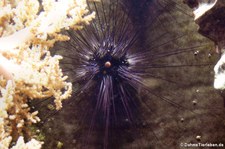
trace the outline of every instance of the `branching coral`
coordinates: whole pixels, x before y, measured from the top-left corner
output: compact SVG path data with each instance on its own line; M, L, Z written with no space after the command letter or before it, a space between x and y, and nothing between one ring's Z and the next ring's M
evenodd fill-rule
M35 99L41 99L50 97L54 97L57 111L62 107L62 101L70 96L72 92L72 84L66 81L67 77L63 75L62 71L59 66L59 60L63 58L58 55L51 56L49 49L53 46L55 42L69 40L69 37L60 33L61 30L73 28L74 29L81 29L83 24L88 24L94 17L94 13L89 14L87 9L86 0L42 0L42 4L37 0L14 0L8 1L4 0L0 2L0 75L2 75L0 85L1 89L0 110L0 148L9 148L13 139L14 143L18 139L17 143L12 149L21 148L41 148L41 142L35 140L25 143L22 136L26 136L27 126L40 121L41 120L37 117L38 111L31 113L27 101Z

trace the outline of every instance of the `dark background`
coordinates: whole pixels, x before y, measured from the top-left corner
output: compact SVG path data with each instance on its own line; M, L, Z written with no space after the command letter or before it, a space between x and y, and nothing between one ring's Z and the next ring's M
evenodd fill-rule
M145 78L146 83L154 93L162 97L168 98L179 106L172 105L148 93L142 93L141 96L148 106L142 106L140 120L139 117L137 123L134 127L122 125L112 129L112 133L109 138L109 148L116 149L175 149L182 148L179 143L225 143L225 120L224 122L225 113L224 102L220 92L213 89L213 79L214 75L213 68L219 57L214 51L214 44L197 33L198 27L194 22L191 10L179 0L174 2L172 1L165 2L164 0L159 0L160 4L164 7L160 10L162 14L153 26L149 29L139 30L143 32L140 43L144 47L148 46L151 47L158 46L156 53L159 52L166 53L181 48L197 46L202 46L192 51L166 57L157 61L158 64L179 65L189 65L191 66L169 67L157 69L152 69L152 73L174 82L174 83L153 78ZM55 114L48 116L48 119L42 125L38 126L41 130L37 137L45 141L44 148L49 149L61 148L70 149L80 149L83 144L89 129L89 124L81 123L78 119L87 112L86 103L77 104L76 102L65 102L63 109ZM146 1L140 1L135 4L135 1L127 1L127 7L133 9L132 21L138 25L142 25L149 21L144 16L151 15L149 9L155 9L150 4L145 10L139 9L139 6ZM96 128L88 139L87 149L101 149L103 133L104 129ZM39 104L40 114L43 118L53 111L48 109L44 110L41 109ZM157 36L167 31L170 33L157 40ZM49 103L43 102L41 107L50 107ZM173 40L167 44L160 46L163 42ZM196 136L201 136L201 140L197 140ZM208 64L204 66L197 66L195 65ZM66 52L64 48L60 53ZM193 148L198 149L198 147Z

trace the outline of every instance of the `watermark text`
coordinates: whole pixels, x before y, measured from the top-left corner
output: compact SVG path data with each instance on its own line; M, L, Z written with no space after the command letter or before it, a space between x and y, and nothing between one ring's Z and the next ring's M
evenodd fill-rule
M225 147L223 143L180 143L181 148L182 147L187 147L185 148L192 147L213 147L211 148L218 147L222 147L220 148Z

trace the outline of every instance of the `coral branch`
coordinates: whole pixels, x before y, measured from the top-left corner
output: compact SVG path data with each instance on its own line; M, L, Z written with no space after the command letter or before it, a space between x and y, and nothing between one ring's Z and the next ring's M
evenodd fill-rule
M90 14L86 8L87 8L86 0L42 0L41 5L38 0L16 0L14 1L1 1L0 4L0 75L0 87L1 91L0 98L0 148L6 149L12 146L12 142L17 140L17 144L11 148L14 149L40 149L43 143L33 139L31 135L25 140L31 140L25 144L23 137L25 132L29 130L26 127L31 125L40 121L37 115L38 111L30 113L30 108L27 103L31 100L53 97L57 110L62 109L62 101L70 97L72 90L72 84L66 81L67 76L64 76L58 62L62 59L62 56L58 55L51 56L49 49L53 46L55 42L69 40L68 36L61 34L61 30L74 29L81 29L83 24L87 24L94 18L95 14L94 12ZM40 11L42 7L44 9Z

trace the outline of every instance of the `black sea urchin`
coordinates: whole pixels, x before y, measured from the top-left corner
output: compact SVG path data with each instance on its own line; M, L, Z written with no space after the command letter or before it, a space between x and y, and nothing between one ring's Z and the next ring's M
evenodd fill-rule
M145 33L151 25L154 25L154 21L158 21L160 7L154 1L143 2L127 1L125 4L124 1L100 1L102 2L90 3L89 5L90 9L96 12L96 20L82 30L74 32L67 32L71 38L71 40L62 45L67 50L66 54L63 54L64 58L63 66L64 71L68 71L73 74L72 79L74 84L79 83L79 87L73 97L76 101L76 98L86 98L86 100L92 103L92 109L90 127L92 129L96 123L104 128L104 148L107 148L109 133L109 128L116 124L127 123L134 124L137 118L137 114L140 106L141 101L138 92L150 91L143 79L155 76L151 73L153 68L162 67L164 66L153 63L155 60L168 55L172 54L171 52L167 53L157 53L155 49L146 49L145 40ZM161 98L172 104L176 105L175 103L164 97L158 96ZM180 52L189 51L194 49L188 48L179 51ZM140 24L139 18L141 16L143 24ZM177 49L173 54L179 53ZM137 8L134 7L136 2L138 6ZM145 16L147 11L150 16ZM129 8L125 6L130 5Z
M173 86L184 85L183 81L189 81L180 78L177 72L180 74L189 72L188 66L202 66L196 58L193 51L203 46L197 46L190 41L189 47L182 46L180 39L189 40L182 35L176 36L173 32L175 26L173 25L176 20L170 10L179 8L174 1L158 0L142 0L138 1L132 0L126 0L122 1L118 0L105 0L98 2L88 2L89 10L96 12L96 18L90 25L86 26L80 31L68 31L67 33L71 39L66 42L57 44L54 48L56 52L61 54L64 58L61 64L65 73L67 73L74 86L74 92L72 98L68 103L75 103L70 109L71 113L63 117L69 121L72 121L73 117L81 120L78 125L88 129L88 134L82 139L88 143L92 142L92 131L96 129L101 131L96 134L102 141L96 148L117 148L121 145L114 145L118 142L111 143L115 140L120 140L119 138L113 139L113 134L124 139L122 133L118 132L116 128L121 128L120 131L132 127L138 127L140 122L143 127L147 125L141 121L142 117L149 117L149 113L154 113L155 108L164 109L164 114L169 117L178 111L169 111L169 106L185 109L182 103L186 97L184 95L176 93L177 98L182 98L178 100L173 99L168 91L161 92L163 87L173 90ZM95 147L84 144L73 148L80 148L85 147L89 149ZM143 108L150 112L142 114ZM128 141L132 142L132 138L126 137ZM75 134L73 138L80 138ZM76 124L71 122L72 126ZM66 128L67 132L70 129ZM186 59L187 56L191 56Z

